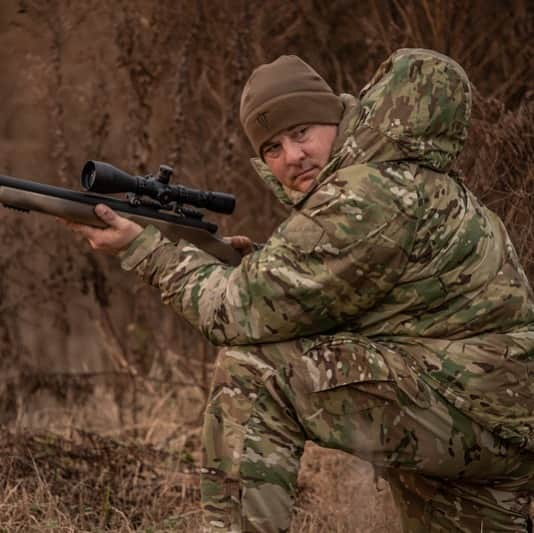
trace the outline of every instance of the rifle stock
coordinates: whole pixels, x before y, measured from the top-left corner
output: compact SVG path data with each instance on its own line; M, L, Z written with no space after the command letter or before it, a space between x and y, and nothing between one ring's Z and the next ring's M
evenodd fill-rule
M216 226L193 218L182 217L172 213L161 212L142 206L132 206L127 202L99 195L75 192L70 190L6 176L0 176L0 203L5 206L25 211L33 211L67 219L74 222L102 228L107 226L94 212L94 207L99 203L105 204L121 215L143 226L150 224L157 226L164 235L173 241L184 239L229 265L236 266L241 262L240 253L215 235Z

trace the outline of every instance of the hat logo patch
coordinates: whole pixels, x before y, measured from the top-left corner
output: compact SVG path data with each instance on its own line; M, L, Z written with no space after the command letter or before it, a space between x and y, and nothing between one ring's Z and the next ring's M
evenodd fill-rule
M257 115L256 120L259 125L265 129L269 129L269 125L267 117L267 112L262 112Z

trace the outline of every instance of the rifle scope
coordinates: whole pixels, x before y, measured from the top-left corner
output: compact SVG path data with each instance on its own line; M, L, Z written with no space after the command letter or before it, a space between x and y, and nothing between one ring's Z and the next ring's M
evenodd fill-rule
M91 192L107 194L116 193L132 193L138 196L148 196L164 205L174 201L179 205L186 204L200 208L204 208L218 213L231 214L235 207L235 196L219 192L204 191L179 185L169 185L172 170L169 166L161 165L157 176L133 176L107 163L103 162L90 160L85 163L81 173L81 183L84 189Z

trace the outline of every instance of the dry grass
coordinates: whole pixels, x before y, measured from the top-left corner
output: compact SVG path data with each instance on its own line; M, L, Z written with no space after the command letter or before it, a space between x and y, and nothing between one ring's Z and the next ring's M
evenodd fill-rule
M261 242L286 213L254 179L246 158L252 154L238 123L239 92L249 72L256 65L284 53L297 53L316 67L338 91L356 93L382 60L397 47L426 46L451 55L463 65L477 88L470 138L458 166L465 172L468 184L506 222L531 281L534 277L534 110L531 90L533 7L529 0L460 2L456 0L283 1L232 0L187 2L134 0L112 6L105 0L92 0L81 5L63 0L7 0L0 5L0 56L5 74L0 85L5 110L0 122L1 172L76 187L80 165L88 158L107 160L134 173L155 170L161 161L172 164L182 184L231 191L239 197L236 216L218 220L223 232L246 233ZM0 441L0 531L145 531L199 531L198 483L199 431L215 351L159 301L157 294L118 270L115 262L95 255L63 229L38 217L1 212L0 243L4 252L0 261L0 421L3 431ZM354 458L309 446L304 456L293 533L394 532L399 524L387 486L377 490L370 467Z
M2 496L0 504L0 531L12 532L41 531L113 531L122 532L143 531L150 532L193 531L198 529L199 519L198 499L199 495L198 479L190 458L135 443L127 444L93 434L77 431L73 439L65 439L53 434L4 434L1 439L2 459L0 466L2 485Z

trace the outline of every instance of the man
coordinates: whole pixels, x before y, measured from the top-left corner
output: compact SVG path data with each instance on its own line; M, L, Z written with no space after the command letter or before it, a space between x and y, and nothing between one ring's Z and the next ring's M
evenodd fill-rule
M163 299L216 344L228 347L217 360L203 434L202 497L206 531L282 532L289 529L300 457L306 440L355 454L373 463L391 483L406 532L528 531L528 499L534 487L534 398L529 378L534 366L534 296L500 219L482 205L449 170L465 142L471 107L471 86L462 68L447 57L428 50L404 49L392 54L357 98L345 94L338 97L312 68L295 56L284 56L255 70L242 93L241 122L258 156L254 164L261 177L271 185L280 200L293 206L292 213L260 250L245 255L240 266L231 268L186 242L170 243L152 226L144 230L101 206L96 211L111 226L105 230L75 226L96 248L120 253L123 269L132 270L160 289ZM236 238L235 246L247 249L248 239Z

